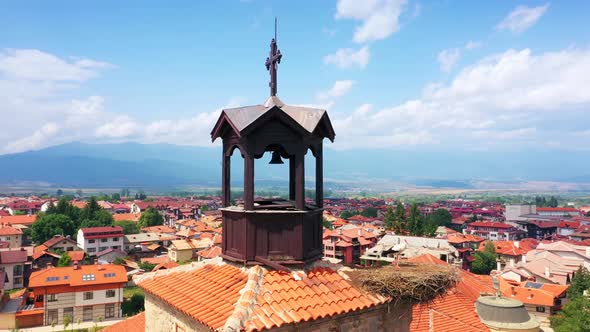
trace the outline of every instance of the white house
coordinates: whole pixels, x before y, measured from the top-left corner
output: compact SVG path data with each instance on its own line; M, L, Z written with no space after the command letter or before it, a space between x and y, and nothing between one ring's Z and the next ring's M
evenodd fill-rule
M124 235L122 227L118 226L106 226L104 227L98 227L82 228L78 231L77 240L77 245L90 256L96 255L96 253L104 251L108 249L112 249L123 250L123 242Z

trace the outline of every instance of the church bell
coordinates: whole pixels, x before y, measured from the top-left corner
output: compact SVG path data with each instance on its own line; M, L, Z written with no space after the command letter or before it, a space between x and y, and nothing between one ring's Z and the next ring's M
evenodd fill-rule
M284 164L284 163L281 158L279 151L273 151L271 160L270 160L269 164Z

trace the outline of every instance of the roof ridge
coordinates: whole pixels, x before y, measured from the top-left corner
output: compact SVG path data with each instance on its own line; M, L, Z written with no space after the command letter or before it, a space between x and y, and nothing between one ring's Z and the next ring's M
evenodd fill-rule
M222 331L239 331L244 326L246 321L250 319L250 316L257 302L257 298L261 290L264 278L265 270L257 265L249 269L248 274L248 279L243 289L240 290L240 296L232 313L228 318L223 326Z

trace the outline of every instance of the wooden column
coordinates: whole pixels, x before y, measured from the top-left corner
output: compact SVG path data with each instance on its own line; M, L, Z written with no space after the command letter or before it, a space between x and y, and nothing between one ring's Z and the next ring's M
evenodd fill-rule
M296 157L297 156L293 155L289 158L289 200L294 201L295 199L295 182L296 174L295 176L296 161Z
M244 210L254 210L254 159L252 155L246 154L244 157Z
M323 148L321 144L316 148L315 160L316 162L316 171L315 169L316 177L315 181L316 185L316 205L319 209L323 207Z
M231 161L231 156L227 156L223 150L222 163L222 206L225 207L231 205L231 183L230 179Z
M304 152L299 152L296 154L295 169L295 194L296 208L299 210L304 210L305 206L305 172L304 165L305 157Z

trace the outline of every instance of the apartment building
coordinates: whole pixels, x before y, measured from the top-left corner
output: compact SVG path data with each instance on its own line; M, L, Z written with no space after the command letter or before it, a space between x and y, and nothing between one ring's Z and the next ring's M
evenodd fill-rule
M77 240L77 245L90 256L94 256L99 252L109 249L123 250L123 242L124 235L122 227L118 226L107 226L105 227L98 227L82 228L78 231Z
M43 325L49 325L53 323L62 324L65 316L69 316L72 321L95 321L99 319L108 320L122 317L121 306L123 299L123 288L127 281L126 272L123 266L111 264L97 265L81 265L75 264L75 266L50 268L32 273L29 280L29 287L35 295L35 308L43 308Z
M28 262L28 252L22 248L15 250L0 251L0 272L6 272L5 279L4 290L9 290L17 288L23 288L26 284L26 277L30 270L30 262Z
M8 243L8 248L17 248L22 246L22 241L23 233L21 229L14 227L9 224L2 224L0 227L0 242Z

